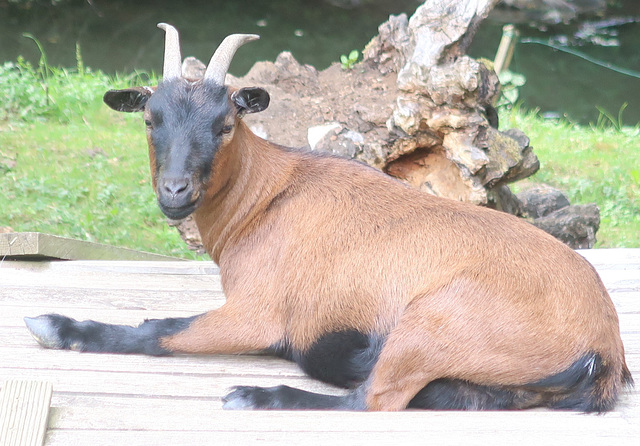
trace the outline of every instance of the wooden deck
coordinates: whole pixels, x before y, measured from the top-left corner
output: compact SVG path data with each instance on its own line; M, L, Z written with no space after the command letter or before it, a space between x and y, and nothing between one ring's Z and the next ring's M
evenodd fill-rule
M635 444L640 436L640 393L634 390L625 395L618 409L602 416L543 411L473 413L417 411L396 413L278 412L222 412L220 398L233 384L266 385L287 384L315 391L342 392L306 378L293 363L262 356L174 357L156 358L131 355L93 354L46 350L39 347L26 330L22 318L56 311L78 319L93 319L116 323L137 324L145 318L192 315L222 305L224 299L215 265L206 262L60 261L5 261L0 264L0 383L14 379L45 381L54 384L45 445L97 445L318 444L516 444L530 440L540 444ZM640 249L583 251L584 255L594 264L608 288L619 312L623 339L627 350L627 361L640 389Z

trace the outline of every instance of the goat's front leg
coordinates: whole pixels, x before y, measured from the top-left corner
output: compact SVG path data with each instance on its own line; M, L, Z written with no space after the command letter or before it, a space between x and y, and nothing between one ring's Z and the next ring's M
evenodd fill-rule
M71 318L55 314L42 315L35 318L25 318L25 322L33 337L45 348L64 349L89 352L124 353L135 353L151 355L167 355L173 353L239 353L266 349L281 340L281 332L264 314L259 319L253 318L255 314L247 314L227 304L219 309L193 317L157 319L146 320L138 326L115 325L92 321L77 321Z

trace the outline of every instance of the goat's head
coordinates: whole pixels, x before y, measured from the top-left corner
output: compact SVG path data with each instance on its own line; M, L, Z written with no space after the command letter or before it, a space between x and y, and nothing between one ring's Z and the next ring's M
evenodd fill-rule
M256 35L233 34L227 37L215 52L202 79L188 79L182 76L181 57L178 34L175 28L166 24L158 24L166 33L163 79L157 88L141 87L108 91L104 96L104 102L114 110L126 112L143 111L147 129L153 184L161 211L170 218L181 219L195 211L201 203L208 184L212 176L215 156L221 148L231 143L237 123L244 114L262 111L269 105L269 94L261 88L244 88L232 91L224 85L225 77L233 56L238 48L245 43L257 39Z

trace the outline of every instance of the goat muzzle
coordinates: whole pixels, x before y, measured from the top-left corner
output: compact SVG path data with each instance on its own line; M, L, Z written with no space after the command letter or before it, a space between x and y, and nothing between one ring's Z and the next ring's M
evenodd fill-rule
M174 220L178 220L186 217L196 210L200 203L201 193L194 187L194 183L191 178L185 177L166 177L159 180L157 187L157 196L159 207L166 216Z

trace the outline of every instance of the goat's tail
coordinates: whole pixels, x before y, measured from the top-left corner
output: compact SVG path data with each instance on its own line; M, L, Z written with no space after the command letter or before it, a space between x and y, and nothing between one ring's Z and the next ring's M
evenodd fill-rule
M525 409L535 407L548 407L554 409L602 413L613 409L622 390L627 386L633 386L633 379L623 359L620 363L611 363L604 361L599 354L589 352L564 371L533 383L521 386L488 386L455 379L441 379L431 382L415 396L409 404L409 408L418 408L440 410L506 410Z

